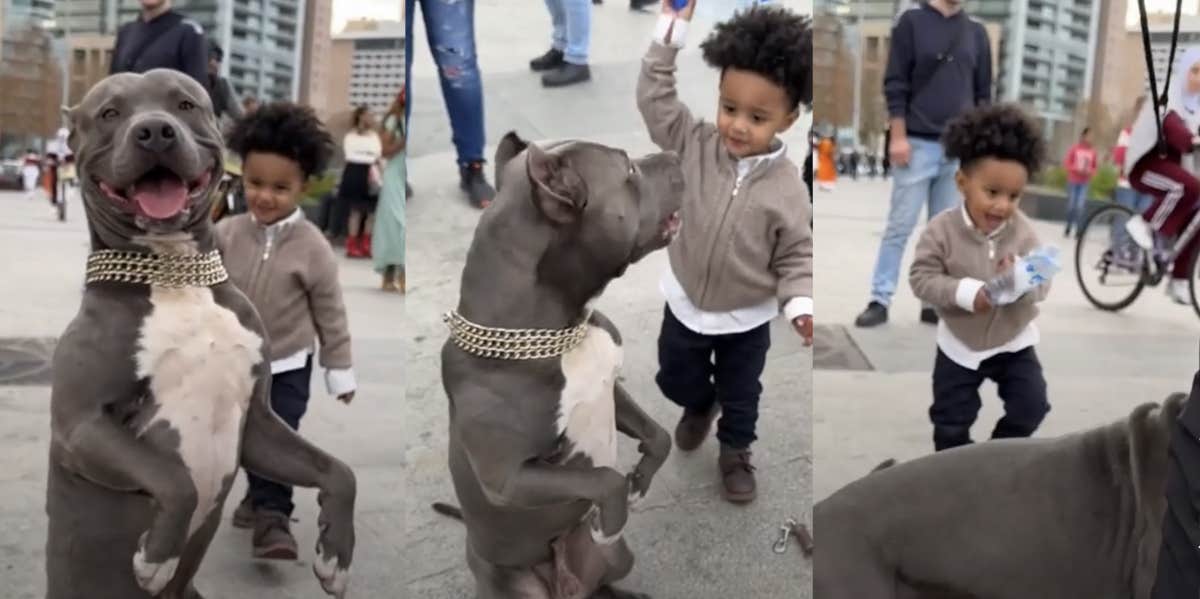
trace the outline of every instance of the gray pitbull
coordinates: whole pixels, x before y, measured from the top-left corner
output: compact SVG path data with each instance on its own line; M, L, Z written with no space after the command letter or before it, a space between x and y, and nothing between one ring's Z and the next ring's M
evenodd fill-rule
M301 439L269 407L271 376L264 326L247 298L229 282L176 284L100 280L87 283L79 312L59 340L53 360L50 457L47 498L49 526L46 550L47 599L200 599L192 581L216 529L238 465L281 483L320 488L320 532L314 569L327 593L344 596L354 544L352 515L356 481L348 467ZM198 258L215 249L209 218L210 201L222 170L222 142L206 91L192 79L175 71L156 70L143 74L117 74L98 83L70 113L70 147L78 158L79 177L89 226L93 259L108 250L127 251L141 259L173 261L172 272L187 273Z
M639 408L617 379L622 358L621 339L613 323L588 305L632 263L668 244L678 229L683 183L679 159L673 152L632 159L622 150L574 140L539 149L510 132L501 143L495 160L499 196L480 219L463 271L458 315L467 322L521 336L521 330L580 331L583 337L562 354L534 359L496 359L463 348L452 338L442 351L442 380L450 402L449 466L467 530L467 560L476 580L479 599L552 599L645 597L611 587L632 569L633 556L622 538L629 502L643 497L670 450L670 435ZM628 476L617 470L617 431L639 440L640 461Z
M1174 393L1161 405L1145 404L1135 408L1127 419L1081 433L1053 439L997 440L938 453L872 473L819 502L814 509L814 533L818 536L814 559L814 594L821 599L1148 599L1154 582L1165 504L1164 494L1169 435L1187 397Z

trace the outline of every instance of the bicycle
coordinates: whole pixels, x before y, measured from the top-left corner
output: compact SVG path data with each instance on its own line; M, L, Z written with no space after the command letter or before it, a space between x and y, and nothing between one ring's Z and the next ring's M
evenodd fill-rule
M1135 214L1134 210L1122 204L1113 203L1096 210L1089 216L1080 230L1076 244L1075 261L1076 278L1086 298L1097 308L1108 311L1118 311L1132 304L1146 286L1155 287L1161 282L1175 260L1180 259L1183 250L1200 229L1200 211L1194 214L1181 235L1173 241L1154 230L1154 248L1148 251L1137 245L1125 230L1125 222ZM1200 275L1200 247L1186 257L1191 263L1188 287L1191 306L1200 317L1200 300L1197 295L1197 280ZM1101 296L1107 288L1118 289L1127 288L1124 292L1118 291L1111 300Z

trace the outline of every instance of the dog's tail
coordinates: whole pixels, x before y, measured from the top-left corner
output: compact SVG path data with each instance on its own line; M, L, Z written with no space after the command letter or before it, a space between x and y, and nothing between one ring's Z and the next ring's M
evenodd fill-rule
M455 506L446 503L436 502L431 506L434 511L442 515L461 521L463 520L463 515L461 509Z
M897 461L893 458L889 458L872 469L871 472L872 473L878 472L896 465Z

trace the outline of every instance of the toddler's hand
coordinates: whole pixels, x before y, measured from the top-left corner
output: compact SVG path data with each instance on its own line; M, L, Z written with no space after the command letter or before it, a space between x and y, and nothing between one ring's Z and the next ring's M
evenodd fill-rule
M811 346L813 342L813 319L811 315L803 315L795 318L792 323L798 334L803 338L805 346Z
M355 396L355 391L351 391L337 396L337 400L345 404L349 405L352 401Z
M992 305L983 288L980 288L974 300L974 311L977 313L981 313L986 312L992 308Z

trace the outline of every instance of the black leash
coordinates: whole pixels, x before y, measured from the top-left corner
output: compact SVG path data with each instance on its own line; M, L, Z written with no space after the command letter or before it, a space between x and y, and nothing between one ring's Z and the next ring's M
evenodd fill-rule
M1144 53L1146 60L1157 133L1156 150L1160 155L1164 153L1166 144L1162 120L1163 116L1160 112L1160 105L1165 108L1176 53L1181 17L1182 0L1176 0L1176 7L1174 17L1170 51L1163 91L1160 97L1158 91L1156 77L1154 70L1152 50L1150 40L1149 26L1145 0L1138 0L1139 13Z

